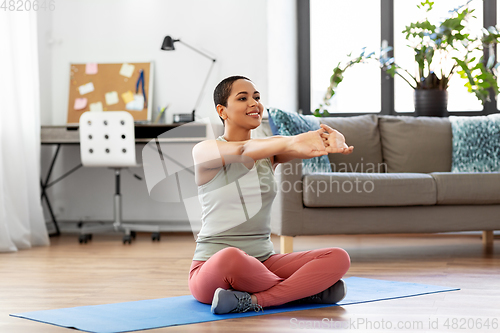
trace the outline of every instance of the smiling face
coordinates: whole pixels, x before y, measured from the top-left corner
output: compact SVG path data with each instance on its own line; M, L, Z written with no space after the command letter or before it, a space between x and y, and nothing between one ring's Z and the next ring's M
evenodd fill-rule
M224 121L226 126L234 126L249 129L254 129L260 125L264 108L260 100L260 94L257 90L252 82L244 79L240 79L233 82L230 94L227 101L227 106L217 105L217 111L219 115Z

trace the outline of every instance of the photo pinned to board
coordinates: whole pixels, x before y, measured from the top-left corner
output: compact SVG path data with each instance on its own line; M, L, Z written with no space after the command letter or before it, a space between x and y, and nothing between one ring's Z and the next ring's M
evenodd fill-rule
M133 111L142 111L144 108L144 103L145 101L143 95L135 94L134 95L134 99L130 102L126 104L126 110Z

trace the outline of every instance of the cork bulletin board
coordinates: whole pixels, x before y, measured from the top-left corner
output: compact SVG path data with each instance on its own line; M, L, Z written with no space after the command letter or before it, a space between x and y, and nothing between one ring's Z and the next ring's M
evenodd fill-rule
M87 111L127 111L132 114L135 121L150 121L152 113L153 89L153 62L143 63L104 63L70 64L69 97L67 119L67 123L78 123L81 115Z

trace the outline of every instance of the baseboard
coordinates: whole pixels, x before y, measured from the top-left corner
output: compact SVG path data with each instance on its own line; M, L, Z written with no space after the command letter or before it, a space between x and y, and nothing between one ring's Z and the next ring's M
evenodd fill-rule
M123 221L123 223L145 224L148 225L158 225L161 232L191 232L190 225L188 221ZM82 222L85 226L108 225L112 225L113 221L76 221L64 220L58 222L59 229L61 233L80 233L80 226ZM50 235L51 234L56 232L55 227L52 221L46 221L47 229Z

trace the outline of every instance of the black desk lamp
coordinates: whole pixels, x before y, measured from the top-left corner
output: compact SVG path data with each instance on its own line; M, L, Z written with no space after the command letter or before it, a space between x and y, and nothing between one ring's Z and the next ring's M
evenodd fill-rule
M203 92L213 67L216 61L217 60L213 58L202 52L187 44L179 39L174 39L170 36L166 36L161 47L162 50L169 51L175 50L174 42L179 42L185 45L194 51L198 53L211 60L212 60L212 64L210 68L206 77L199 95L193 110L192 113L192 121L196 120L195 119L195 111L201 99L202 95Z

